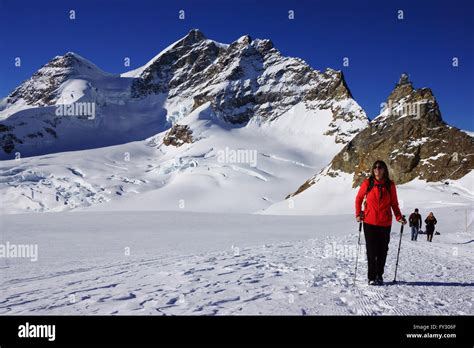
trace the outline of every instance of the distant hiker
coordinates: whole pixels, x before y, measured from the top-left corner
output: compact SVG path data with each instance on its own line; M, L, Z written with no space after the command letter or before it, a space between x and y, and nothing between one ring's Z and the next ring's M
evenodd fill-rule
M419 210L416 208L414 212L409 217L409 225L411 228L411 240L416 242L419 231L419 230L422 226L422 218L420 214L419 215Z
M368 281L369 285L382 285L384 269L390 238L390 233L392 222L392 209L394 213L397 221L406 224L399 207L395 184L390 178L387 166L383 161L378 160L373 164L370 177L363 182L355 199L356 217L357 221L363 220L364 232L366 243L368 266ZM365 200L365 207L361 206ZM364 211L361 215L361 207Z
M437 221L432 212L431 211L425 220L426 227L427 241L432 242L433 235L435 230L435 226L437 223Z

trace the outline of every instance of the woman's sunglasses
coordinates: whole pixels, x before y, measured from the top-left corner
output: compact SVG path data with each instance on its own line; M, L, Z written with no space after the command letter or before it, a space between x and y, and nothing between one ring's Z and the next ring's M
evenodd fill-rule
M384 169L384 166L380 165L377 165L372 168L374 169Z

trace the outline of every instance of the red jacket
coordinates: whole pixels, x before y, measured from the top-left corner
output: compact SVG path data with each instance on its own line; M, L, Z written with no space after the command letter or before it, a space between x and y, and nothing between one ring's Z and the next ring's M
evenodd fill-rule
M381 226L390 226L392 223L392 208L398 222L403 218L399 207L395 184L391 180L390 193L384 184L382 188L382 197L380 198L380 190L377 184L381 184L384 182L374 179L374 185L371 190L367 195L364 213L364 222L374 225ZM356 216L359 216L361 210L361 206L369 185L369 179L366 179L361 185L355 200Z

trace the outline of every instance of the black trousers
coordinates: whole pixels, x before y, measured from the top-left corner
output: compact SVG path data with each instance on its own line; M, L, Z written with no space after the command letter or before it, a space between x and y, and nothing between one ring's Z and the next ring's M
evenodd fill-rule
M433 234L435 233L431 232L427 232L427 241L432 242Z
M435 229L434 225L427 225L426 227L427 241L432 242L432 240Z
M373 225L364 223L364 232L366 244L368 267L368 277L369 281L383 276L390 238L391 226L386 227Z

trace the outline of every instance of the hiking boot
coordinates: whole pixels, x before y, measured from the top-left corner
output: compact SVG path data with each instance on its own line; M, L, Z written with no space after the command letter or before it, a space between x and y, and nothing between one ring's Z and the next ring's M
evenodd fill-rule
M368 285L376 285L376 281L374 280L369 280L368 283Z
M384 284L383 279L380 275L375 281L375 284L378 285L382 285Z

